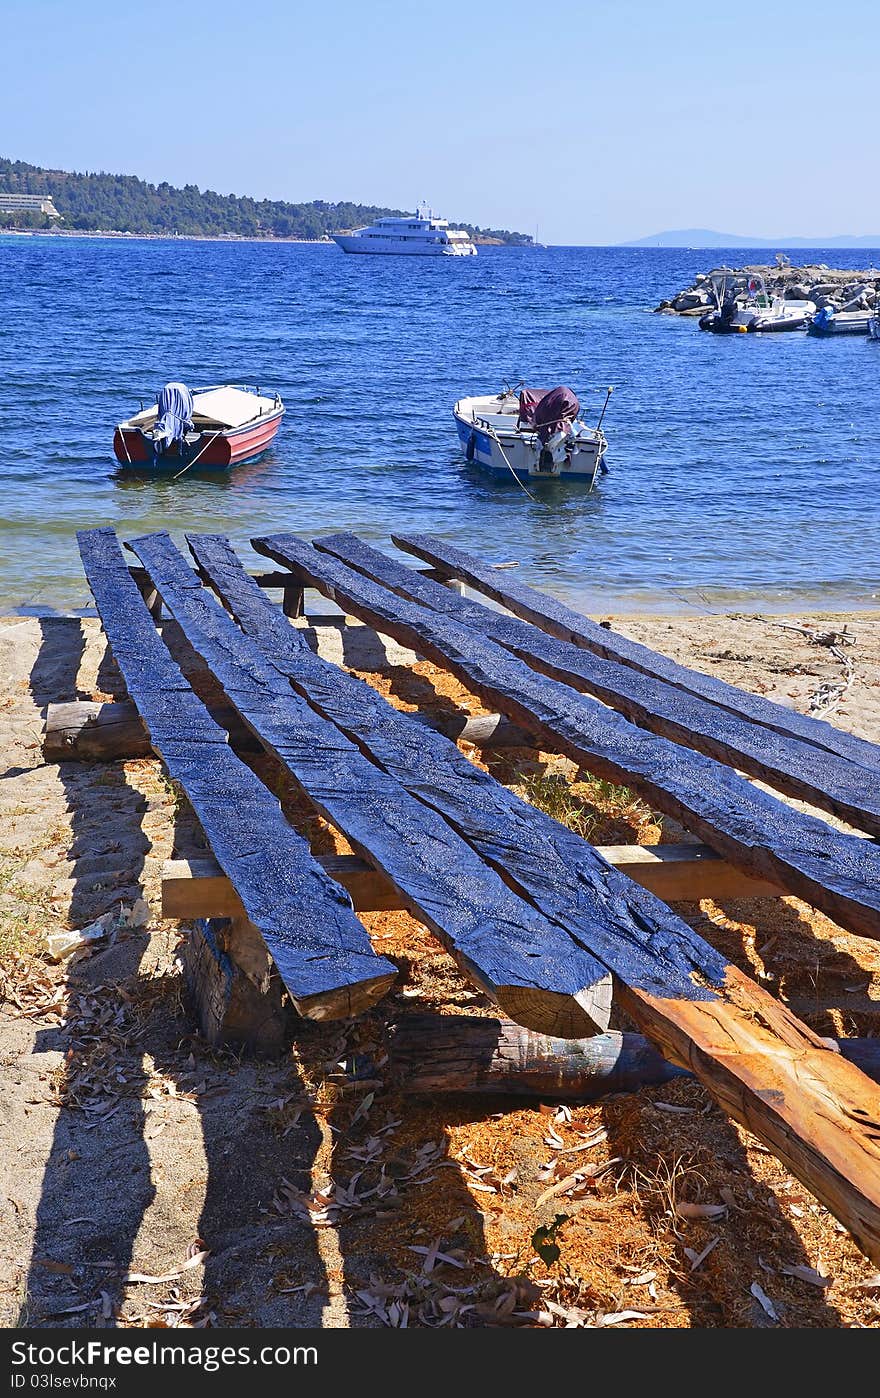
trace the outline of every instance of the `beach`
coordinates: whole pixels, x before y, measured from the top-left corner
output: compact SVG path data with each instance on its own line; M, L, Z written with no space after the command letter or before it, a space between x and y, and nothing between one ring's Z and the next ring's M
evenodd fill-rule
M393 992L362 1020L309 1028L291 1053L265 1062L205 1046L186 1007L178 951L185 929L160 914L162 862L200 837L188 805L153 758L111 763L43 764L40 734L49 702L124 696L97 619L60 616L0 618L0 663L7 680L0 716L3 769L0 833L0 1043L7 1084L2 1107L1 1324L124 1326L232 1325L343 1326L456 1323L501 1325L630 1324L643 1328L876 1325L876 1290L863 1286L874 1270L843 1228L749 1132L731 1123L696 1080L681 1079L564 1110L554 1103L408 1098L382 1077L387 1025L414 1013L494 1013L424 926L404 912L362 914L375 948L396 962L401 974ZM596 613L596 619L690 666L802 711L840 689L834 725L880 742L880 612L647 614ZM676 904L691 926L823 1036L874 1035L880 1026L880 951L876 942L850 935L796 897ZM547 782L563 787L580 829L597 845L682 841L687 833L626 791L596 782L564 757L528 748L482 751L464 742L461 750L512 789L537 803ZM322 653L364 678L397 706L437 714L486 712L479 700L438 667L354 625L344 651L336 627L309 633ZM71 967L48 962L44 938L122 907L129 922ZM347 853L350 846L287 785L278 788L286 814L319 853ZM591 1166L581 1181L548 1193L547 1161L559 1157ZM378 1163L398 1185L382 1209L360 1194ZM535 1252L537 1227L549 1226L565 1267L547 1266ZM359 1054L374 1064L368 1091L343 1068Z

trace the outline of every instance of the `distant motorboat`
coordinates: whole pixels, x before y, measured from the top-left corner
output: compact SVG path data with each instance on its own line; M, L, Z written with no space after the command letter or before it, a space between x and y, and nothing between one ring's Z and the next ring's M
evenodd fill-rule
M816 309L815 303L808 300L789 300L781 295L769 293L762 276L758 273L749 278L745 293L737 290L735 280L737 274L722 269L711 274L710 281L716 306L701 317L698 323L701 329L718 333L766 333L803 329Z
M807 329L809 334L817 336L844 335L870 335L870 323L873 318L871 310L837 311L827 306L820 309L808 322Z
M377 255L469 256L477 255L477 249L466 230L450 228L447 220L438 217L425 205L419 205L415 216L383 217L372 224L349 232L332 233L333 240L345 253Z
M601 428L605 407L596 427L590 427L581 419L579 401L571 389L561 386L548 391L528 388L521 385L494 395L463 397L454 404L453 413L459 438L467 460L486 467L493 471L521 477L589 480L592 485L600 470L608 470L604 463L607 442Z
M191 391L182 383L167 383L159 393L154 404L120 423L114 431L113 448L117 460L122 466L181 471L196 465L207 468L225 468L255 459L264 452L275 438L285 411L279 394L265 395L259 388L243 385L216 385Z

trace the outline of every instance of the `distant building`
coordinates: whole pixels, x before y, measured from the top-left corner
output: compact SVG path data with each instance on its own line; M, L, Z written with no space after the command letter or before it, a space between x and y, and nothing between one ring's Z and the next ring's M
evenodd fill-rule
M41 194L25 194L0 191L0 213L18 213L25 212L45 214L52 218L61 218L54 204L52 196Z

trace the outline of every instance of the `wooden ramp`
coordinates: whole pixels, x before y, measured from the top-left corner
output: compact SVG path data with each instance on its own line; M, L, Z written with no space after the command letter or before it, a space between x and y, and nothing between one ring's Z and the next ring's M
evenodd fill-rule
M321 813L343 832L356 851L382 869L407 906L441 938L464 970L514 1019L540 1032L573 1037L608 1027L612 988L608 970L558 926L515 895L438 814L410 796L338 730L292 691L288 681L207 593L165 533L131 541L163 601L250 729L287 769ZM327 676L343 676L328 667Z
M363 862L338 877L383 880L382 889L433 927L471 977L494 992L513 1017L545 1034L569 1038L607 1023L609 982L622 1008L668 1060L695 1073L724 1108L759 1137L847 1227L865 1252L880 1262L880 1092L863 1073L693 932L680 918L576 835L519 799L463 756L453 742L393 708L368 686L319 658L246 574L224 539L210 536L188 540L202 578L223 600L225 612L167 538L158 534L135 543L153 587L253 735L286 766L319 809L345 833ZM658 748L695 764L682 788L696 805L697 776L711 789L698 817L707 828L724 825L715 847L749 846L766 801L774 815L771 882L787 886L801 859L805 831L834 833L818 818L805 828L795 812L759 792L757 807L719 802L719 794L753 791L747 782L709 758L645 732L569 688L540 675L481 633L428 607L407 601L290 535L254 542L290 570L286 575L319 590L488 694L546 745L588 749L596 710L603 743L612 743L612 763L633 760L644 781L682 780L677 765L658 766ZM139 693L150 689L137 668L152 674L164 645L141 603L150 633L130 641L120 624L126 682ZM843 891L863 917L871 906L861 866ZM175 897L203 882L180 869ZM163 731L142 712L151 740L162 752ZM215 884L212 897L236 895L233 883ZM794 841L783 840L789 817L796 824ZM217 866L207 865L204 885L216 878ZM675 805L684 811L680 787L673 786ZM828 881L841 878L829 857ZM232 879L231 865L218 857L219 867ZM819 882L820 854L810 876ZM738 867L755 868L738 852ZM871 842L840 836L868 849ZM176 757L170 732L165 747Z
M794 810L713 759L638 728L602 704L538 673L480 632L427 607L407 602L393 592L399 565L348 535L344 548L340 536L333 536L334 557L316 552L293 535L256 539L252 546L292 568L305 581L332 596L349 611L434 660L484 699L598 776L632 787L656 808L675 818L744 872L775 883L817 907L851 931L869 937L880 937L880 849L873 841L837 832L820 819ZM388 589L339 561L342 553L376 578L389 579Z
M762 696L737 688L715 677L687 667L583 616L553 597L527 585L506 571L501 571L446 542L425 534L405 534L392 536L398 546L429 563L440 575L464 581L544 632L666 682L687 693L701 697L717 707L782 736L795 738L880 773L880 746L838 728L821 719L793 711Z
M395 965L376 955L346 893L316 863L306 842L284 820L278 801L227 745L227 733L215 723L190 687L162 641L128 569L112 528L81 531L78 538L84 568L111 650L156 751L160 753L170 776L180 783L202 825L217 860L234 887L248 918L261 937L299 1013L315 1019L344 1018L362 1011L387 992L396 976Z
M246 576L224 540L190 538L189 543L201 570L245 630L259 638L267 656L312 703L357 740L405 786L446 815L482 855L504 871L539 907L573 929L615 975L615 995L636 1023L674 1061L693 1070L728 1111L755 1132L831 1207L860 1218L857 1226L868 1247L877 1247L880 1158L877 1136L866 1123L880 1115L880 1093L779 1004L728 963L656 899L634 887L572 832L520 801L437 736L427 748L418 727L356 679L332 677ZM299 563L307 545L277 551L306 580ZM829 1101L834 1100L833 1144L826 1140ZM870 1202L859 1198L866 1185Z

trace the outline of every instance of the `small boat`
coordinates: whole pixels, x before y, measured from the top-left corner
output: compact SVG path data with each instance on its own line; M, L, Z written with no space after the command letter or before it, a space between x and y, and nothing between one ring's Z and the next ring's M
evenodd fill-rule
M789 300L778 294L770 294L760 273L749 276L743 292L740 288L742 281L739 275L724 269L711 274L710 281L716 306L699 319L700 329L720 333L765 333L803 329L816 309L815 303L808 300Z
M159 393L155 404L117 425L113 440L114 454L122 466L182 471L197 465L206 468L225 468L255 459L267 449L275 437L285 411L279 394L266 395L258 388L242 385L218 385L190 390L183 383L167 383Z
M333 240L344 252L349 254L447 256L472 256L477 254L477 249L466 230L450 228L447 220L439 218L425 205L419 205L415 216L384 217L377 220L374 224L350 231L331 234Z
M808 321L807 330L810 335L823 336L847 334L854 335L869 335L872 315L871 310L836 311L828 306L824 306Z
M607 470L603 460L608 445L600 426L611 394L610 388L596 428L589 427L581 418L579 401L570 388L560 386L548 391L518 386L495 395L464 397L454 404L453 415L466 459L498 472L509 472L518 477L595 480L598 472Z

